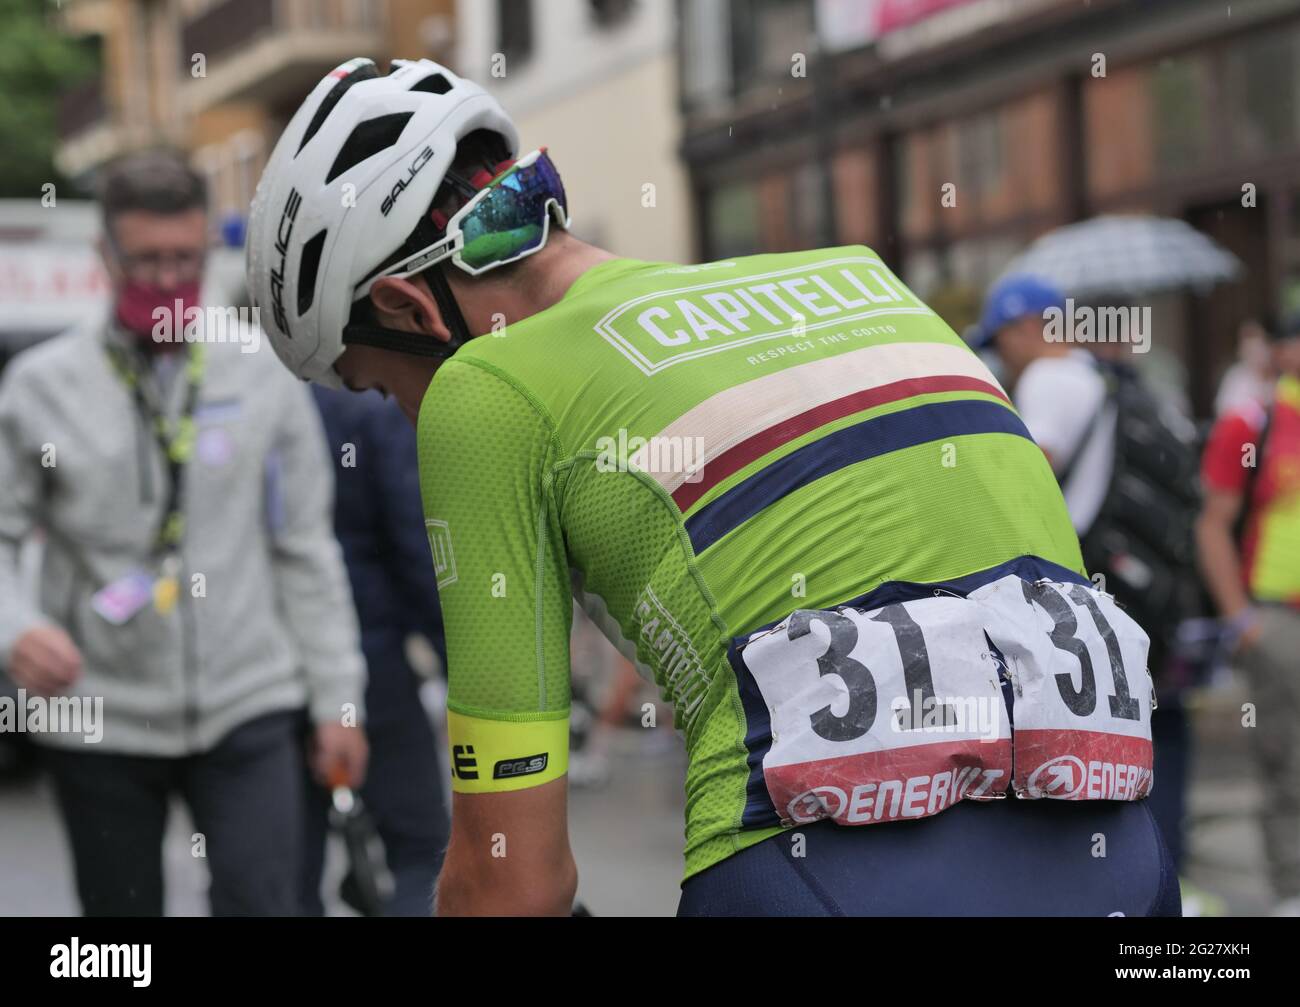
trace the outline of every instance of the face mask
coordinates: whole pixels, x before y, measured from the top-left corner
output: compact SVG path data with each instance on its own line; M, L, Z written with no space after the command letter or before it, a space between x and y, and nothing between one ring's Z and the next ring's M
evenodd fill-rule
M189 309L198 305L200 285L197 280L183 282L170 289L165 290L149 284L131 280L122 287L117 298L116 316L121 325L136 336L144 349L159 352L166 352L184 345L184 326Z

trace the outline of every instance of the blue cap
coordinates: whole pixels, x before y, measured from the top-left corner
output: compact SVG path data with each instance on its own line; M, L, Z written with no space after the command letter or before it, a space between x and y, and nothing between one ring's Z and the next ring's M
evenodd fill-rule
M1065 299L1060 290L1041 276L1023 273L1012 273L1000 279L987 294L979 324L975 328L969 343L976 351L990 346L999 330L1011 323L1029 315L1041 316L1046 309L1053 307L1064 309Z

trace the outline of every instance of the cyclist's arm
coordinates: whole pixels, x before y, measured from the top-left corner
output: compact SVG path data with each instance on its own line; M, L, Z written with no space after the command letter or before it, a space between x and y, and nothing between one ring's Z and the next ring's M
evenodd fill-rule
M436 913L440 916L483 915L546 915L569 916L577 887L577 868L570 848L567 829L567 777L543 785L514 792L487 794L454 794L451 839L440 878L436 900Z
M568 913L577 879L567 835L565 791L568 747L570 587L564 543L547 478L560 454L550 422L537 405L507 380L472 363L449 361L440 371L420 414L420 466L426 518L442 602L448 654L448 730L454 796L451 840L440 878L437 900L438 913Z

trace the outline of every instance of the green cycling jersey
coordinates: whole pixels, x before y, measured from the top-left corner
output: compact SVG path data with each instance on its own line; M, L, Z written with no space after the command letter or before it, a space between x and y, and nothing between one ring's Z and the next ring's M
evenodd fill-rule
M1077 540L1049 465L984 363L866 247L848 246L799 253L760 255L693 266L621 258L591 267L553 307L468 343L440 368L420 409L419 452L426 521L448 634L449 728L454 790L468 793L519 789L554 781L566 772L570 697L569 634L575 598L620 650L660 687L687 745L685 856L687 877L780 830L754 771L755 731L727 656L733 639L802 608L829 608L892 581L931 583L972 575L1028 555L1082 574Z

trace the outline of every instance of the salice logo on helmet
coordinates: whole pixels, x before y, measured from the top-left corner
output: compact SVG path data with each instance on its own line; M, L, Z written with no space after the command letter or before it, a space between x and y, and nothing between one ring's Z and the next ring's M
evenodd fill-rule
M278 225L274 248L279 255L279 266L270 271L270 283L273 315L279 330L287 336L291 336L283 303L283 285L288 246L297 213L302 203L302 197L295 189L291 189Z
M425 146L416 157L407 169L408 173L406 178L398 180L394 185L391 191L383 200L381 206L382 215L387 216L392 208L401 192L406 188L418 173L431 160L433 153L431 146Z

